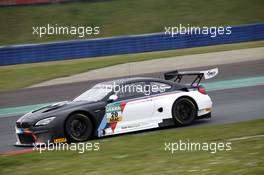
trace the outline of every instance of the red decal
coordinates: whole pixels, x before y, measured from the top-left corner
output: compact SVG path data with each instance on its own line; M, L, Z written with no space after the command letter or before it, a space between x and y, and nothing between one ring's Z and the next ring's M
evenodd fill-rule
M121 108L122 113L126 105L126 102L121 102L120 106Z
M115 123L111 123L110 126L112 130L113 134L116 127L117 123L118 122L113 122Z
M33 152L33 150L31 149L29 150L21 150L9 152L0 152L0 155L14 155L26 153Z

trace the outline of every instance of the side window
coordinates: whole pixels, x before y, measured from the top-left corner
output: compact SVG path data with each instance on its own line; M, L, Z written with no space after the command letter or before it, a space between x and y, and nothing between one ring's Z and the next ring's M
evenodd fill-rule
M168 91L172 88L171 85L165 83L159 82L150 82L150 86L151 92L155 94L156 93L163 93Z
M124 85L121 85L123 86L119 88L119 92L117 94L118 98L121 99L128 99L132 98L141 97L147 95L151 94L150 93L149 86L147 86L145 82L135 82L137 83L132 83Z

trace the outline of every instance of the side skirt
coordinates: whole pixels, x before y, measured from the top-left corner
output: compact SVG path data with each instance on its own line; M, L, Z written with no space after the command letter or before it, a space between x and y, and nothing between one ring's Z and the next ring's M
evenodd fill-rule
M161 123L158 124L160 128L161 127L166 127L175 125L175 122L173 118L169 118L167 119L163 119Z
M197 120L202 119L211 118L211 112L204 115L200 116L198 116L196 118Z

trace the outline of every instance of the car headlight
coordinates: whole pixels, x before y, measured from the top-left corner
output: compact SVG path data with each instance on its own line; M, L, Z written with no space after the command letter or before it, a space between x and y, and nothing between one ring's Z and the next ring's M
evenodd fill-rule
M36 126L41 126L49 124L49 123L55 119L55 117L48 117L50 118L46 118L39 121L34 125Z

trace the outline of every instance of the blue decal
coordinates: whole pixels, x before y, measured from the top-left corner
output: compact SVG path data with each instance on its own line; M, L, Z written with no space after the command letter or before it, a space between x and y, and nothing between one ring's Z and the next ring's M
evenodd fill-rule
M98 137L102 137L103 136L102 131L102 130L106 128L107 122L106 115L105 115L102 120L97 130L98 132Z

